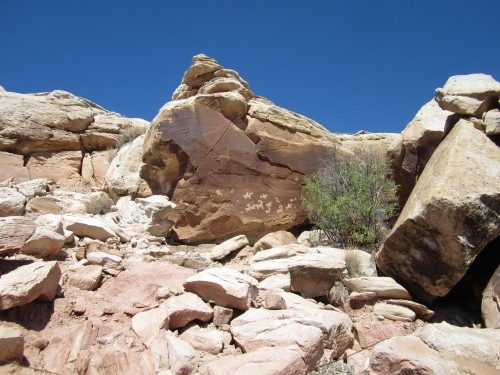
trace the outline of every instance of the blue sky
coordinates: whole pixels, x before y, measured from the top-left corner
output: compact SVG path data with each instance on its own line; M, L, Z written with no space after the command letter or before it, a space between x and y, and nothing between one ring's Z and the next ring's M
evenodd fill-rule
M434 89L444 84L450 75L482 72L500 79L500 43L498 38L500 1L496 0L418 0L273 1L206 1L44 0L0 0L0 85L9 91L26 93L62 89L87 98L109 109L131 117L139 117L151 120L177 87L194 54L203 53L215 58L221 65L238 71L256 94L264 96L281 106L316 120L333 132L355 132L361 129L376 132L401 132L421 106L433 97Z

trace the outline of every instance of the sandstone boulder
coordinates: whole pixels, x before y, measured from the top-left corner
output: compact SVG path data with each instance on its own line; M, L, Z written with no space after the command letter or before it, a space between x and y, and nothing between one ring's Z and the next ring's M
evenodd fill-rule
M210 259L215 260L221 260L234 251L242 249L245 246L249 244L248 239L243 235L239 235L223 242L212 249L210 255Z
M392 304L382 303L377 303L374 307L373 311L376 316L388 319L395 321L400 321L411 322L415 320L416 316L415 312L408 308L404 306Z
M46 226L37 226L33 234L26 242L21 250L22 253L41 258L51 255L55 255L59 253L63 247L66 241L66 237L62 234L55 231L51 228Z
M101 241L106 241L108 238L117 237L116 233L108 227L107 223L97 217L93 217L81 215L64 215L64 225L65 229L73 232L76 236L83 237L87 237L100 240Z
M483 292L482 298L481 311L484 322L486 327L491 328L500 328L500 265L499 265L489 281L487 286Z
M19 252L34 233L37 226L33 221L28 218L15 216L13 217L8 217L0 218L0 255L6 255Z
M496 329L481 329L455 326L445 323L429 324L416 331L413 335L419 338L430 348L438 352L445 362L446 360L453 361L458 365L460 372L456 373L477 374L493 374L497 373L500 367L500 359L499 355L500 341L500 331ZM452 373L449 369L447 373Z
M215 326L220 327L224 324L229 324L233 316L233 311L232 309L216 305L213 309L214 314L213 318L213 322Z
M359 278L350 278L343 281L344 284L350 291L363 294L367 294L370 298L388 298L407 299L411 299L411 296L405 288L397 283L391 277L361 277Z
M69 284L82 290L92 291L96 289L100 282L102 277L102 266L96 265L89 265L80 268L70 275L69 280L68 279Z
M500 83L494 80L491 76L483 74L471 74L467 75L453 76L449 78L443 88L436 89L436 100L443 109L456 113L466 115L471 115L481 117L484 112L496 107L500 96Z
M108 168L105 177L106 184L110 192L114 196L123 196L127 195L136 196L146 196L151 194L146 183L140 176L140 171L143 165L142 161L144 140L145 136L143 135L138 137L133 141L121 147Z
M0 279L0 311L27 304L35 300L48 301L52 301L55 297L61 275L61 271L57 262L36 262L22 266L4 275Z
M24 348L24 340L23 336L21 332L18 328L5 326L0 326L0 363L9 361L14 360L21 362L23 360Z
M26 197L16 189L12 188L4 187L0 187L0 217L11 216L22 216L24 213L24 207L26 203Z
M184 327L190 322L194 320L198 320L206 322L212 319L213 315L213 311L211 307L205 303L202 299L195 294L191 293L186 293L181 295L171 297L161 304L160 308L164 310L169 318L169 328L173 330Z
M179 337L181 339L187 342L197 351L211 354L216 355L222 352L223 348L223 332L216 329L204 328L194 325L183 332Z
M31 155L26 166L29 172L31 179L46 178L55 182L56 184L67 187L73 187L78 186L81 182L81 177L80 173L82 162L82 153L79 151L67 151L58 153L50 152L38 152L31 154Z
M290 244L294 244L298 242L295 237L292 233L285 231L279 231L277 232L269 233L257 241L253 247L253 251L256 252L263 250L282 246Z
M498 109L494 109L487 112L483 115L483 123L484 121L486 135L492 137L496 136L497 138L500 133L500 112Z
M189 343L171 334L165 336L168 347L168 356L171 364L170 371L175 375L188 375L195 374L200 360L200 356Z
M302 375L306 374L307 369L299 353L296 351L283 348L274 347L270 348L265 348L248 353L235 356L227 356L212 361L207 364L207 375L253 375L257 374L262 375Z
M118 271L123 269L123 259L119 256L99 251L94 251L86 255L89 262L91 264L103 266L105 271L113 270Z
M204 56L197 56L185 76L182 84L173 96L175 100L165 105L154 120L145 140L143 161L146 165L141 169L141 175L149 184L154 193L168 194L178 206L181 217L174 228L176 238L188 242L221 241L243 233L252 243L267 233L292 227L306 220L306 213L301 206L301 185L305 174L315 171L322 156L331 149L336 140L335 136L313 121L264 101L252 99L253 95L238 75L224 69L213 60Z
M14 183L17 183L25 181L30 180L29 171L25 168L24 163L24 159L23 155L18 155L7 152L0 151L0 181L4 181L10 179L12 179ZM5 142L5 139L0 138L0 148L2 148L2 143Z
M187 278L184 284L185 290L199 295L204 301L211 302L223 307L233 307L242 310L249 310L252 299L256 296L257 290L257 280L249 276L227 268L210 268Z
M88 186L93 187L100 188L104 187L105 183L105 177L111 161L116 151L114 150L108 150L104 151L96 151L90 154L90 153L85 154L82 161L82 165L81 174L83 182Z
M49 187L49 180L46 178L37 178L39 179L34 179L16 184L15 187L19 192L23 194L26 198L31 199L38 196L43 196L47 194Z
M157 308L135 314L132 318L132 329L141 339L144 343L151 338L152 338L160 333L160 330L169 328L169 318L167 313L163 309Z
M433 154L391 232L378 253L377 264L384 273L395 277L420 298L429 299L445 295L462 277L479 252L500 233L500 226L498 204L500 193L497 188L500 184L500 148L483 133L466 120L461 120L454 127Z
M132 350L115 350L106 348L104 349L86 350L79 353L75 365L77 373L86 375L97 374L118 375L125 374L152 375L158 374L155 369L153 357L150 351L137 352Z

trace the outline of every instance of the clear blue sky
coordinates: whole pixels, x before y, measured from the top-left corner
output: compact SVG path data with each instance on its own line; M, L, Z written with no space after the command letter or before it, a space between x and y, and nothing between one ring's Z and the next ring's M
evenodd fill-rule
M264 96L281 106L314 119L334 132L355 132L361 129L377 132L400 132L423 104L432 98L435 88L443 85L450 75L482 72L500 79L500 0L427 0L261 1L209 1L43 0L0 0L0 85L9 91L26 93L62 89L87 98L109 109L131 117L139 117L151 120L177 87L194 54L203 53L215 58L224 66L238 71L256 94Z

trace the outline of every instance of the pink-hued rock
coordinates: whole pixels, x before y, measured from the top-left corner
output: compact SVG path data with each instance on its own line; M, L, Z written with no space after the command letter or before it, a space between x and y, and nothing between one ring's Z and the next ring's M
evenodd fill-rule
M26 166L32 179L41 178L46 178L53 181L57 184L62 186L71 187L78 186L81 182L81 178L80 173L82 161L82 153L79 151L66 151L57 153L51 152L37 152L32 154Z
M168 347L168 355L171 366L170 371L175 375L188 375L195 374L199 364L200 356L189 343L171 334L167 334L165 337Z
M225 307L231 307L243 310L248 310L252 299L256 296L257 290L257 280L249 276L227 268L212 268L203 271L188 278L184 284L185 289L198 295L207 302L211 301L216 304Z
M34 233L37 226L31 219L19 216L9 217L0 218L0 255L7 255L19 252Z
M388 298L411 299L411 297L407 290L390 277L361 277L357 278L344 279L343 283L350 291L363 294L368 294L370 298Z
M307 370L303 360L297 351L283 348L273 347L269 348L265 348L245 354L233 356L226 356L209 362L206 367L208 375L253 375L257 374L262 375L305 375Z
M12 179L14 183L24 182L30 180L29 171L24 166L24 159L23 155L19 155L0 151L0 182L7 180Z
M216 355L222 352L223 348L223 331L215 329L205 328L201 328L196 325L194 325L182 333L179 338L189 343L195 350Z
M213 317L213 309L194 293L186 293L181 295L171 297L161 304L160 307L166 313L169 318L169 328L173 330L183 327L193 320L208 321Z
M149 339L159 334L160 330L169 328L169 319L168 315L164 310L157 308L138 313L132 317L132 328L135 333L145 342Z

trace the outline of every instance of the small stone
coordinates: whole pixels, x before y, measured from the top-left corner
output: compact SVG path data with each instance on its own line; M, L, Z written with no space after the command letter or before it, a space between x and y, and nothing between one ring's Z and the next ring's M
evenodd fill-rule
M273 293L270 293L265 296L264 301L264 305L266 309L273 310L281 310L286 309L286 302L284 298L281 295Z
M233 311L232 309L216 305L213 309L214 313L214 317L213 320L214 324L218 327L222 327L225 324L229 324L231 320L233 315Z

